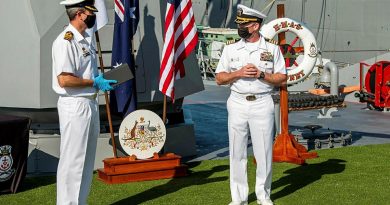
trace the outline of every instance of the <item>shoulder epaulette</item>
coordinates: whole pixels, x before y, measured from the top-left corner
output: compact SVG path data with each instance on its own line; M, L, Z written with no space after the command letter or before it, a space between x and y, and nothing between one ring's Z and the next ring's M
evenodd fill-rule
M64 39L69 41L73 39L73 33L71 31L67 31L64 36Z
M278 45L278 42L276 40L272 39L265 38L266 42L272 43L273 44Z
M226 43L226 45L234 44L235 43L241 40L239 39L231 39L233 40L228 40Z

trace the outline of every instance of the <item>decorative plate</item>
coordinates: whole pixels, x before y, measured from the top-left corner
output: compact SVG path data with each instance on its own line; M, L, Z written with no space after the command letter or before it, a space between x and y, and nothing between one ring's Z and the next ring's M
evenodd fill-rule
M158 115L151 111L147 110L136 110L128 115L122 122L119 131L119 140L121 145L123 149L129 156L134 155L139 159L146 159L152 157L154 153L158 153L162 148L165 142L166 138L166 129L164 124L162 120Z

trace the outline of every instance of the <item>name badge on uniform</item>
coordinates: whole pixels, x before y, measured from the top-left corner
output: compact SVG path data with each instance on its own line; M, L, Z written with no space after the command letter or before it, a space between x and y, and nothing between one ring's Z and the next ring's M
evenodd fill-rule
M83 53L83 57L86 57L90 55L90 52L86 49L83 47L82 49Z
M263 61L273 62L273 56L271 52L267 51L260 54L260 60Z

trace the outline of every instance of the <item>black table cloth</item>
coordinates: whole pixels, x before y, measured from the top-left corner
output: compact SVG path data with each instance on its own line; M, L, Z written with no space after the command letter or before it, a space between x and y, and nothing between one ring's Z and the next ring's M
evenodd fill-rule
M29 140L29 130L31 122L29 118L24 117L20 117L5 115L0 115L0 192L4 193L8 193L10 192L15 193L26 175L27 167L28 144Z

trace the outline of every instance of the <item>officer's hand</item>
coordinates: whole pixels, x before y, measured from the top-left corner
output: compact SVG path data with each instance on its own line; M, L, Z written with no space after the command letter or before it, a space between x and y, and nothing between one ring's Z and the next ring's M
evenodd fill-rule
M94 87L100 90L105 91L113 90L114 88L109 84L113 83L117 83L117 81L115 80L108 80L104 79L102 74L98 74L100 75L94 79L93 87Z
M256 66L252 64L248 64L244 66L240 69L239 73L240 71L240 76L244 78L256 78L256 77L258 70Z

